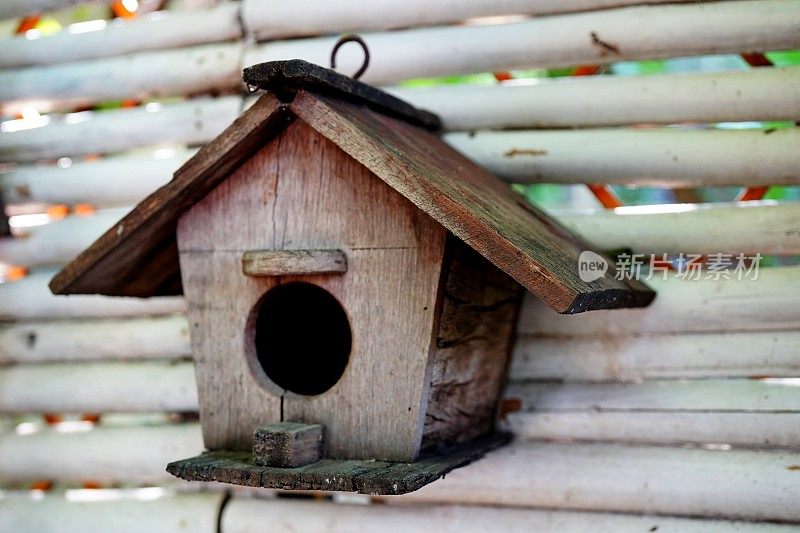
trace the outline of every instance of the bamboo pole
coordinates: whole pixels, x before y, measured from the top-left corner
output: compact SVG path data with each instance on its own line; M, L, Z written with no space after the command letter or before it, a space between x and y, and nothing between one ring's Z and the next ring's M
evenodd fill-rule
M237 42L226 44L216 44L139 53L115 57L0 71L0 101L5 102L40 100L100 101L117 99L200 94L215 90L233 90L239 88L241 81L241 56L244 44Z
M391 0L378 0L366 3L350 0L331 2L323 0L313 0L298 4L287 4L278 0L242 0L244 26L259 39L331 34L336 32L369 31L453 23L475 18L526 15L540 16L571 12L597 10L631 5L665 3L672 0L502 0L443 0L433 3L416 0L410 2L398 3ZM307 13L315 13L310 18ZM682 2L690 0L676 0Z
M25 66L69 62L141 52L205 44L238 39L242 34L239 22L239 2L224 2L208 10L168 10L149 13L128 21L114 21L105 24L103 29L76 33L73 26L52 35L34 39L18 36L0 40L0 68L4 69Z
M188 328L185 315L168 315L161 317L147 317L115 319L93 319L45 321L34 321L0 324L0 364L16 363L81 362L100 360L179 359L191 356Z
M658 275L646 282L657 291L657 297L648 308L633 310L618 310L602 313L590 313L569 316L556 314L534 297L527 297L523 303L518 329L519 334L576 337L616 337L620 335L641 335L653 333L775 331L800 329L800 301L796 296L796 287L800 286L800 267L759 268L758 279L718 279L681 279L672 274L664 281Z
M640 210L636 208L594 211L582 213L553 211L554 215L565 225L583 237L596 250L615 250L629 247L634 253L655 254L660 257L664 254L750 254L800 255L800 239L794 229L800 227L800 202L783 203L711 204L685 204L646 206Z
M224 497L223 493L176 494L172 491L158 487L125 489L71 489L62 494L49 494L42 498L19 497L0 500L0 531L58 531L62 533L81 533L101 529L112 530L116 533L136 533L144 531L157 531L161 533L176 533L189 531L199 533L217 533L217 523Z
M520 438L566 441L597 441L644 444L679 445L693 444L722 449L737 448L785 448L796 449L800 443L796 429L800 423L800 413L698 412L663 411L598 411L579 411L573 412L540 410L520 411L509 414L507 418L508 427Z
M445 85L427 88L389 87L389 92L418 106L438 113L448 131L514 128L556 128L608 126L634 124L672 124L684 122L702 123L779 120L800 120L800 67L786 68L765 68L742 71L690 73L632 76L600 76L523 80L491 85Z
M55 272L44 270L33 272L23 279L19 281L0 284L0 320L29 320L49 318L110 318L130 316L162 315L185 311L184 299L175 297L158 297L143 299L128 297L108 297L93 295L80 295L56 296L51 293L47 284Z
M722 53L736 53L753 50L780 50L800 47L800 4L792 0L746 0L693 4L641 6L595 12L544 17L506 24L478 26L434 27L363 35L371 54L370 66L361 80L374 84L388 84L404 79L541 67L561 67L579 64L596 64L624 60L648 59ZM300 58L326 66L336 37L271 42L247 49L244 65L279 59ZM336 66L344 73L356 72L363 60L361 50L355 46L341 48Z
M519 441L487 455L484 459L449 473L446 477L413 493L393 498L389 502L461 503L641 513L652 513L760 520L800 521L800 507L795 504L799 477L788 466L799 463L800 456L793 452L718 451L661 447L602 444L569 444Z
M152 362L77 363L28 365L14 365L0 368L0 381L3 385L0 395L0 412L9 413L59 412L134 412L165 411L179 412L198 410L197 391L192 364L187 362Z
M754 524L711 519L710 520L554 510L501 508L485 506L431 505L402 506L337 504L284 499L261 500L257 499L234 498L224 508L221 521L221 533L254 533L262 531L263 524L270 524L274 530L307 533L322 531L333 533L364 531L435 533L449 533L503 531L509 533L527 533L532 531L570 533L584 533L588 531L599 533L637 533L655 528L659 531L726 533L731 531L772 532L790 531L791 526L770 524Z
M684 130L671 128L643 129L607 129L490 132L466 133L452 133L444 136L448 143L488 170L511 182L530 183L629 183L663 186L713 186L733 184L761 185L800 184L800 130L791 128L774 131L757 129L747 130Z
M196 423L187 424L134 427L106 427L98 426L88 430L67 431L54 429L43 429L31 434L8 433L0 435L0 479L11 480L54 479L68 481L92 480L100 483L119 482L149 483L166 481L174 479L164 469L168 462L195 456L204 451L200 425Z
M0 5L0 19L13 18L46 11L50 11L87 1L85 0L4 0Z
M785 382L743 379L710 379L706 380L669 380L647 381L640 383L537 383L514 382L505 390L506 397L520 399L523 410L531 410L555 412L578 412L601 411L626 412L654 411L673 412L760 412L766 416L770 413L794 413L800 415L800 397L791 381ZM800 434L794 432L799 442Z
M55 159L65 156L76 156L127 150L143 146L151 146L163 143L202 144L214 138L235 120L241 107L241 98L236 96L212 99L204 98L163 106L157 104L153 107L145 106L114 111L91 113L81 116L78 122L68 116L47 126L3 134L0 138L0 161L31 162L43 159Z
M794 377L800 374L800 360L796 357L800 350L800 331L763 331L689 334L639 335L590 338L583 337L519 336L514 346L510 377L515 380L535 379L580 382L630 381L635 382L650 379L769 376L774 377Z
M8 205L30 203L63 204L72 205L80 203L87 203L99 208L119 207L135 204L171 179L172 173L192 155L194 151L181 148L166 148L144 154L128 154L94 161L74 162L64 168L54 165L19 165L0 175L0 193Z

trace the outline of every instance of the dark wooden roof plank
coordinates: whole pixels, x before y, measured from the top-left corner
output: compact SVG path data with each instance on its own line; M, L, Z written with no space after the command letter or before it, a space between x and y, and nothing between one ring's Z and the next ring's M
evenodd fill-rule
M274 95L266 94L221 134L202 148L176 172L172 180L146 198L87 249L60 271L49 284L54 294L97 294L145 297L159 295L181 294L181 288L176 239L176 225L180 216L228 177L232 171L270 140L279 134L294 118L287 106L277 100Z
M503 182L463 156L434 134L361 106L330 97L300 92L291 104L293 112L302 120L325 136L461 239L544 301L548 306L561 313L575 313L595 309L644 306L653 299L654 293L641 284L630 285L609 275L588 283L581 280L577 271L579 253L590 248L545 214L527 204Z

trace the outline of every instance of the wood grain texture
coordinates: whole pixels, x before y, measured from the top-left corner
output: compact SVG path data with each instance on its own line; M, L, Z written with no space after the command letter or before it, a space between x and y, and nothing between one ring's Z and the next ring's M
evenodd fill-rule
M200 396L200 411L207 448L250 451L255 427L280 420L283 399L283 420L324 424L329 457L395 460L414 460L420 445L427 392L426 374L434 334L435 310L446 230L374 175L304 123L297 121L185 214L179 224L180 257ZM330 292L346 310L352 332L352 349L346 371L332 389L313 397L286 393L269 380L256 359L251 313L268 289L294 281L310 282ZM299 249L342 249L348 256L348 270L345 274L265 277L245 276L239 267L243 251Z
M457 238L448 237L440 296L441 311L430 373L430 390L422 443L423 448L465 441L490 431L494 426L500 396L504 387L515 323L523 287Z
M137 207L56 275L49 285L55 294L97 294L139 296L182 294L175 234L177 221L181 215L227 178L242 162L266 144L292 120L292 114L271 95L265 95L218 137L206 145L189 161L176 171L173 180L141 202Z
M396 495L411 492L442 477L453 469L463 466L481 457L486 453L507 443L511 436L503 433L495 433L473 440L468 444L439 453L426 454L415 462L407 463L324 459L315 463L296 468L280 468L254 465L252 456L248 453L222 451L205 453L197 457L171 463L167 467L167 471L180 478L192 481L215 481L253 487L302 490L327 490L353 492L375 495Z
M242 256L242 269L244 274L251 276L268 276L318 274L343 273L347 271L347 259L345 253L340 250L256 250L244 252Z
M578 254L589 248L548 216L526 203L499 180L482 169L448 146L436 135L362 107L301 91L290 106L296 115L368 168L421 209L536 295L557 312L570 314L595 309L646 306L655 295L642 284L613 280L613 272L591 283L582 282L577 273Z
M288 468L294 468L317 462L324 457L324 427L318 424L306 424L290 422L273 423L257 428L254 434L253 461L255 465Z

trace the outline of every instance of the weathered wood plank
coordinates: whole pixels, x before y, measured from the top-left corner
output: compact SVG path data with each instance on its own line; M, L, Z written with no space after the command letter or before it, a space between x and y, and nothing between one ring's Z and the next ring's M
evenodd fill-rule
M469 444L440 453L423 455L413 463L395 463L376 461L361 461L324 459L314 463L295 468L281 468L255 465L251 454L244 452L206 452L200 456L171 463L167 466L167 471L176 476L191 481L216 481L254 487L300 490L331 490L376 495L397 495L411 492L440 478L452 470L466 465L508 442L510 435L498 433L472 440Z
M590 283L582 282L576 271L578 254L587 247L547 216L515 195L495 177L468 162L459 154L445 145L438 136L403 122L345 102L301 92L292 103L290 108L303 120L365 166L462 240L543 300L548 306L561 313L578 313L593 309L644 306L655 296L643 284L618 282L610 274Z
M342 250L253 250L244 252L242 256L242 268L245 275L254 276L271 276L317 274L343 273L347 271L347 256Z
M286 468L295 468L315 463L324 457L324 427L318 424L306 424L291 422L281 422L262 426L256 429L254 434L253 457L253 463L258 466Z
M179 294L181 290L175 235L177 220L183 213L227 178L232 170L266 143L277 132L282 130L292 120L284 106L271 95L266 95L213 141L207 144L188 162L177 171L173 180L140 204L134 211L100 238L93 249L87 250L61 271L51 282L53 293L93 293L121 295L150 296L157 294ZM112 257L107 254L112 249L116 250ZM154 265L154 271L144 265Z
M429 395L425 416L422 443L423 448L455 442L462 442L490 431L494 426L501 394L504 387L513 333L523 289L516 282L458 239L450 235L447 243L440 298L441 313L431 361Z

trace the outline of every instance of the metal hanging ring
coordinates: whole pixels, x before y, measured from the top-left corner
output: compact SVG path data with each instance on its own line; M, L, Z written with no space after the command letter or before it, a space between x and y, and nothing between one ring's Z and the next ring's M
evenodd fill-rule
M342 45L348 42L355 42L360 45L364 53L364 60L362 65L358 71L351 77L354 79L359 79L369 66L370 58L370 54L367 46L364 40L360 36L353 34L346 34L339 39L332 50L330 60L330 69L336 69L336 56L338 51Z

